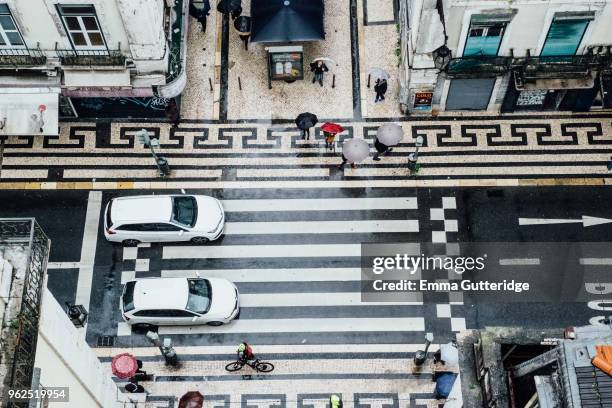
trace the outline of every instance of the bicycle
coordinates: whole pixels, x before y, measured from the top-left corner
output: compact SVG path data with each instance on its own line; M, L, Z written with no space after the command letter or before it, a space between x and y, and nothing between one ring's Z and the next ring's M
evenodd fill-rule
M244 365L248 365L252 368L259 372L270 372L274 369L274 365L268 362L264 362L258 359L251 360L241 359L239 358L237 361L230 363L225 366L225 369L230 372L238 371L244 367Z

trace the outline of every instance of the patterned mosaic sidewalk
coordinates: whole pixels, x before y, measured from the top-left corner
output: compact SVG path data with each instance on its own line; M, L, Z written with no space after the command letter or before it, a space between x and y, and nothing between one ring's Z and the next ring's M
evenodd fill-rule
M313 129L311 140L301 140L300 132L293 123L263 123L258 121L223 124L192 121L173 128L164 123L62 123L59 137L47 136L0 137L3 147L0 175L0 188L141 188L285 186L298 180L315 187L386 186L422 186L558 184L611 184L612 174L606 168L612 152L612 114L561 116L551 118L534 116L415 119L401 121L405 134L404 141L378 163L368 158L355 169L339 169L342 140L353 137L364 138L373 146L376 130L384 121L341 122L346 130L336 138L336 151L326 150L320 128ZM160 180L149 151L138 143L133 134L142 127L148 130L160 141L159 153L167 158L173 171L169 178ZM426 141L419 154L421 170L417 176L410 176L407 167L407 155L414 150L414 139L419 135Z

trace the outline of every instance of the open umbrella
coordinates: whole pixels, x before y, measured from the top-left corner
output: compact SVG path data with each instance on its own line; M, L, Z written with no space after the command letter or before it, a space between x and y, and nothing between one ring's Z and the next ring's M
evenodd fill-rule
M132 355L128 353L123 353L117 355L112 359L111 366L113 374L117 376L118 378L125 379L133 377L138 369L138 364L136 358Z
M312 60L312 63L316 63L318 61L322 61L329 67L335 65L335 61L330 58L326 57L319 57Z
M344 156L349 162L356 163L362 161L369 156L370 145L364 140L352 138L344 141L343 145L342 152Z
M398 144L402 140L404 133L402 127L394 123L386 123L378 128L377 133L377 139L383 144L389 146L393 146Z
M450 343L440 345L441 354L441 358L445 363L450 365L458 363L458 348L451 343Z
M344 131L344 128L340 125L335 123L327 122L321 126L321 130L334 134L336 134L340 133Z
M200 392L196 391L191 391L184 394L180 399L178 408L202 408L204 400L204 396Z
M249 35L251 30L251 18L247 16L240 16L235 19L233 24L234 28L238 31L240 35Z
M318 120L317 116L313 114L308 112L304 112L304 113L299 114L295 120L295 122L298 128L302 130L306 130L314 126L318 121Z
M253 19L252 36L251 42L281 42L304 41L313 41L325 39L324 21L324 0L251 0L251 14Z
M224 14L228 14L236 11L241 8L241 0L221 0L217 5L217 10L222 13Z
M385 70L381 68L375 67L373 68L372 68L368 71L368 75L370 75L376 79L383 79L388 80L390 77L389 73Z

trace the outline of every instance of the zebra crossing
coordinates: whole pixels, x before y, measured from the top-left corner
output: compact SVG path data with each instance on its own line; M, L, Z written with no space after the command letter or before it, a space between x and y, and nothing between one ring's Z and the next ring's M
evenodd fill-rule
M240 291L241 303L240 318L224 326L159 326L159 335L170 335L184 345L219 344L232 344L245 338L255 344L300 344L313 342L319 344L362 344L382 342L419 343L425 332L432 331L445 338L466 327L459 300L440 304L428 304L419 293L411 302L388 302L364 303L361 299L361 243L416 242L452 243L458 230L455 198L450 196L440 197L435 208L420 208L416 196L396 195L374 197L270 198L264 193L260 198L222 199L226 215L225 233L220 240L204 246L177 244L141 244L137 247L122 249L121 283L140 277L220 277L234 282ZM123 322L117 322L117 344L133 344L131 327Z

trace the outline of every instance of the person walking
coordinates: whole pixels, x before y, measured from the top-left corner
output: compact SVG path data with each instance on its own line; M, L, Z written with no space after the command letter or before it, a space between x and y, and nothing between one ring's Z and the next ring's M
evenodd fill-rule
M373 159L375 161L381 161L380 156L388 153L392 151L392 148L380 142L378 138L376 138L374 142L374 145L377 152L374 154Z
M210 13L210 9L211 9L209 0L202 0L202 8L196 7L192 0L189 5L189 14L197 20L201 25L203 34L206 30L207 24L207 17Z
M387 83L386 79L382 78L381 79L377 79L375 84L374 89L376 93L376 97L374 102L377 103L385 99L385 94L387 90Z
M341 169L345 166L345 164L349 163L349 161L343 153L342 156L342 162L340 165L336 166ZM352 168L354 169L356 168L356 164L354 162L350 162Z
M332 150L333 150L334 146L334 142L336 134L327 131L323 131L323 134L325 138L326 148Z
M607 165L607 167L608 171L612 171L612 156L611 156L609 161Z
M313 84L318 81L321 87L323 86L323 80L324 72L330 71L323 61L319 60L318 61L311 63L311 70L314 74L312 81Z
M175 99L173 97L169 102L165 109L165 114L167 118L173 125L173 127L178 127L181 118L179 109Z

